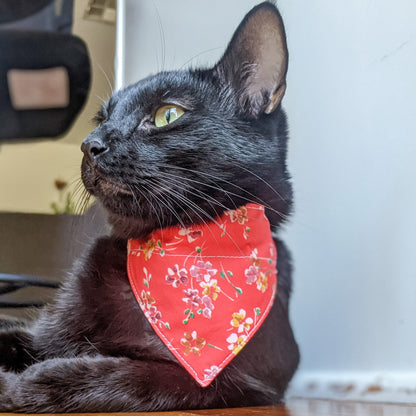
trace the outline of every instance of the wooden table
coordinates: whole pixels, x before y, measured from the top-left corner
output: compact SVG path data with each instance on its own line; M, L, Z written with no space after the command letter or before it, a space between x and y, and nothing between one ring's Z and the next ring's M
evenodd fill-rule
M98 414L80 414L83 416L105 416L109 415L142 416L196 416L200 415L215 416L416 416L416 405L371 403L342 401L322 400L292 399L285 404L271 407L259 407L228 409L216 409L192 411L161 412L145 413L106 414L102 413ZM12 415L9 413L5 413L1 416Z

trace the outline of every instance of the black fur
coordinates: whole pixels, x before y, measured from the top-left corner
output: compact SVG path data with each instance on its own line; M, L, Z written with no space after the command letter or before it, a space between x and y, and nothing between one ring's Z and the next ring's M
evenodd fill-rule
M263 204L275 232L291 211L292 192L286 165L287 128L285 115L275 92L283 89L288 57L280 73L259 84L256 71L262 71L262 65L274 65L273 57L265 59L256 51L265 49L256 43L269 42L267 38L252 39L246 45L247 33L261 33L260 25L271 26L285 36L280 16L272 3L266 2L253 9L239 27L222 60L212 69L160 73L116 93L97 116L98 128L84 141L82 175L87 190L98 198L107 210L113 227L113 236L99 240L78 264L53 303L44 309L38 321L30 328L2 329L0 335L0 402L0 411L37 412L105 412L189 409L262 405L274 404L282 400L286 387L298 364L299 354L288 319L288 304L291 287L290 255L282 242L277 239L279 280L278 296L268 317L250 342L207 388L200 387L170 353L153 331L140 309L130 289L126 272L126 238L144 237L154 229L171 225L208 222L227 209L233 209L250 201ZM156 128L153 121L155 110L166 103L178 104L187 110L181 118L166 127ZM271 102L276 109L269 114L265 113Z

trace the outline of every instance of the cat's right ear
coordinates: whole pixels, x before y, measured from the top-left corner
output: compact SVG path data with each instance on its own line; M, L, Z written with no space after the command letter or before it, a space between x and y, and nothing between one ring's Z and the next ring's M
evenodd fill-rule
M282 19L276 7L270 2L264 2L252 9L245 17L235 32L222 58L214 68L223 83L234 92L241 112L249 114L256 118L262 113L271 113L278 107L284 95L286 87L286 75L288 63L288 55L285 32Z

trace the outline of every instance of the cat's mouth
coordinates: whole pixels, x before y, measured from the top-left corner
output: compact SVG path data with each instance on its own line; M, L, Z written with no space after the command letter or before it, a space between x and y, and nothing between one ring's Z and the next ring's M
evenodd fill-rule
M133 194L132 190L129 186L118 181L110 177L105 174L100 172L84 160L82 166L82 178L84 185L88 192L100 199L121 195L125 195L132 196Z
M108 178L96 177L94 183L96 189L98 188L103 194L108 196L113 195L122 194L132 196L133 194L132 190L124 184L120 183Z
M132 189L126 185L106 176L97 174L92 178L88 178L91 179L84 183L88 191L104 203L109 200L113 201L123 196L133 197Z

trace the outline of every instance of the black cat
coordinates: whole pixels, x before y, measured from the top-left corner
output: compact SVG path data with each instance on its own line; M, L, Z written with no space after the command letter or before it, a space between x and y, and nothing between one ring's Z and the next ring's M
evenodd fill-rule
M82 177L87 190L97 198L107 210L113 233L112 237L99 239L60 289L55 302L44 309L39 319L29 328L6 328L0 335L0 411L35 412L116 412L231 407L275 404L282 400L286 388L298 364L299 355L289 322L288 305L291 288L290 255L282 242L275 238L278 255L278 290L272 309L257 333L208 387L201 387L169 351L153 330L133 295L126 272L127 238L145 238L154 230L177 225L185 227L201 223L216 227L215 218L250 202L263 205L275 236L291 210L292 192L286 165L287 125L281 101L284 94L288 57L283 22L275 6L266 1L250 11L237 29L222 59L213 68L159 73L116 93L97 115L98 126L83 143Z

